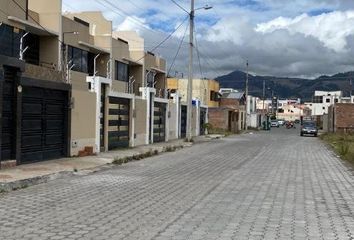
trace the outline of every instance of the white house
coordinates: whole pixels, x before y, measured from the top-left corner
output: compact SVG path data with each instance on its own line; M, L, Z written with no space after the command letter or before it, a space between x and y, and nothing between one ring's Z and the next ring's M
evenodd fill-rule
M306 106L311 109L311 115L314 116L328 114L328 107L333 104L336 103L341 103L342 99L343 96L342 91L328 91L330 92L324 91L315 91L312 102L305 103Z

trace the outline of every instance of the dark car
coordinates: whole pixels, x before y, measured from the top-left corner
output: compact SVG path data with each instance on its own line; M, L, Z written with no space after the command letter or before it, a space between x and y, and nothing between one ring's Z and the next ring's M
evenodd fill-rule
M304 122L301 127L301 131L300 135L302 136L307 135L312 135L316 137L317 137L318 131L317 127L315 122Z

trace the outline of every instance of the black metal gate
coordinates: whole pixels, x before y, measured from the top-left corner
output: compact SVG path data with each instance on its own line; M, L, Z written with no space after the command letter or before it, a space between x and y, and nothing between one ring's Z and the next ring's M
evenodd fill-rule
M3 94L2 105L2 115L1 122L2 120L1 139L1 151L0 160L6 160L15 159L16 157L16 125L15 117L16 107L15 81L15 78L17 73L16 69L4 67L4 79L2 83Z
M186 137L186 133L187 117L187 106L183 105L181 105L181 138L185 138Z
M154 125L153 130L154 128L153 135L153 141L156 142L161 142L165 141L165 134L166 128L165 130L166 116L166 105L165 103L155 102L154 105Z
M200 135L205 135L205 126L207 114L207 112L206 108L200 108Z
M106 98L106 86L105 84L101 84L101 95L100 118L100 147L101 151L104 151L105 147L104 139L105 135L105 118Z
M109 97L109 118L108 139L108 149L111 150L119 148L129 147L129 125L130 113L129 115L130 109L130 100L128 99L113 97Z
M36 87L23 87L22 96L21 141L21 163L26 163L58 158L66 156L67 152L68 105L68 91L48 89Z

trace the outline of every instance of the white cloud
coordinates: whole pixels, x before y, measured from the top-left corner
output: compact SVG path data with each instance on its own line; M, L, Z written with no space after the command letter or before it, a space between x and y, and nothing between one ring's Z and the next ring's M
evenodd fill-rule
M285 29L292 34L299 33L303 34L306 36L311 36L322 42L325 46L338 52L346 51L347 43L346 38L354 33L354 11L341 12L337 11L317 16L308 16L307 14L303 14L294 18L288 18L280 17L265 23L257 24L256 31L263 33L270 33L280 29Z
M135 30L139 32L140 32L140 29L144 27L145 28L149 28L146 23L146 21L144 18L132 17L128 16L130 17L125 18L116 28L117 31L124 31Z
M214 77L236 70L245 70L246 58L250 63L250 70L259 75L304 76L314 76L352 70L354 65L353 57L354 53L354 0L295 0L291 1L277 0L254 0L248 4L243 0L232 1L228 0L202 0L197 2L196 7L208 4L213 6L213 10L205 11L201 10L196 12L196 24L198 43L201 55L201 60L203 71L207 77ZM102 10L107 18L113 21L114 26L121 30L137 30L145 40L147 50L150 50L159 43L169 34L170 30L177 27L182 20L186 17L186 13L181 10L170 1L162 0L141 0L119 1L119 5L113 0L109 1L125 11L123 13L116 9L108 8L92 0L64 0L65 4L81 10ZM184 26L178 30L174 36L154 52L167 59L167 67L171 64L172 60L176 53L180 40L184 33ZM184 43L172 71L188 73L188 43ZM190 5L190 0L178 0L180 4L188 10ZM195 75L199 75L198 60L195 56ZM320 15L316 15L322 12L330 12ZM65 6L69 10L73 10Z

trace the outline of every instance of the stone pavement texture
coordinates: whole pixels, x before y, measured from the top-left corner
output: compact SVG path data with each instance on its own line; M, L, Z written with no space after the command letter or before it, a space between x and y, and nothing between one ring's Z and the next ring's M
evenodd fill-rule
M148 145L140 146L123 150L104 152L94 156L71 158L65 158L42 162L17 166L15 168L5 169L1 169L0 174L0 190L14 187L17 188L21 186L21 184L30 185L43 182L60 177L68 175L69 173L73 173L74 169L78 171L83 171L87 172L96 171L97 169L113 162L116 157L122 158L156 150L160 152L164 151L164 147L181 147L190 146L190 143L186 143L183 139ZM200 141L205 140L209 140L205 137L197 139Z
M24 189L0 195L0 239L92 239L96 240L105 239L152 239L156 240L179 239L183 240L234 239L240 240L275 239L328 239L347 240L354 239L354 179L352 171L346 166L315 137L299 137L296 130L276 129L268 133L258 133L232 137L194 145L193 147L116 167L84 176L73 176Z

